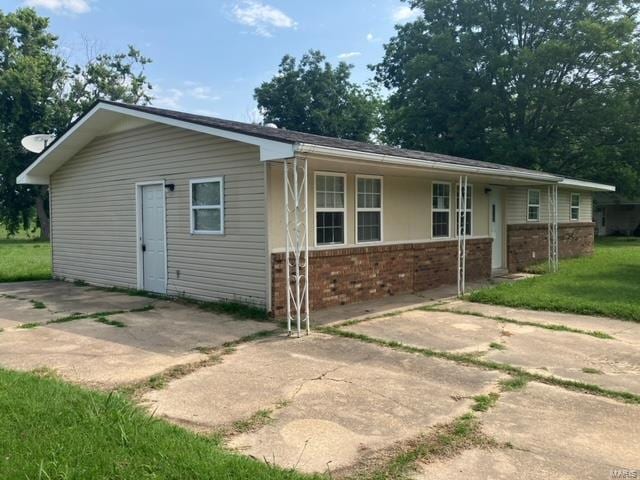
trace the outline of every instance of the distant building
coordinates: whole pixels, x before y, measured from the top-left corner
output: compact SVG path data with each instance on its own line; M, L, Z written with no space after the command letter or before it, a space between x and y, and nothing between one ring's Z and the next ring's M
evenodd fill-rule
M595 195L594 221L596 224L596 234L599 236L612 235L640 236L640 198L629 198L616 193L599 193Z

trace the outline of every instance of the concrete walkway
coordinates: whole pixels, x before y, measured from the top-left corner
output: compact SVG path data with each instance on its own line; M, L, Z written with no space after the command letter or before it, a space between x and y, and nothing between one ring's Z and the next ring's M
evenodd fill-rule
M144 380L171 367L200 361L208 358L200 349L215 347L257 332L277 329L277 324L234 319L228 316L209 313L194 306L77 286L62 282L49 281L14 284L0 284L0 357L0 366L27 371L39 368L49 368L71 381L102 388L113 388L120 385ZM125 311L105 318L113 324L98 323L95 318L86 318L60 323L46 323L74 314L108 313L114 311Z

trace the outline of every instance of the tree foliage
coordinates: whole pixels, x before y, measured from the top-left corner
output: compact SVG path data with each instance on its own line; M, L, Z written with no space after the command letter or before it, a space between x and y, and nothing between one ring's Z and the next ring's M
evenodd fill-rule
M362 141L368 140L378 123L378 97L372 89L364 88L350 81L351 66L341 61L336 67L332 66L321 52L312 50L301 58L299 62L289 54L283 57L277 75L257 88L254 95L266 123L274 123L279 127L304 132Z
M391 91L385 113L383 139L392 144L538 169L615 183L628 192L640 193L640 88L638 26L638 2L625 0L414 0L409 3L423 14L414 21L397 27L397 33L385 47L385 57L375 68L376 78Z
M48 189L38 186L16 185L16 178L37 156L22 149L20 142L23 137L35 133L60 133L81 113L98 98L126 101L132 103L147 103L150 99L148 92L151 88L144 73L144 66L151 61L131 46L126 53L101 54L89 59L85 65L71 65L57 53L57 37L50 33L48 18L40 17L32 8L23 8L5 14L0 9L0 221L12 233L21 228L28 228L33 218L35 207L44 236L48 236Z

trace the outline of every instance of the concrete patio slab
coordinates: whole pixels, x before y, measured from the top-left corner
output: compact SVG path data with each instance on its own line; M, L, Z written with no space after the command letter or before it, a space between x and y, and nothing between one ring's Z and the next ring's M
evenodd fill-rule
M85 314L109 311L136 309L160 301L155 299L139 296L134 296L123 293L106 291L90 287L78 286L71 283L51 280L51 281L0 283L0 328L4 328L32 322L39 323L77 313ZM45 308L35 309L33 302L42 302Z
M524 368L529 371L545 375L551 375L599 385L611 389L640 393L640 347L617 339L602 339L583 334L549 330L541 328L500 322L492 319L449 312L437 312L416 310L402 313L396 316L379 318L348 326L343 329L383 339L399 341L409 345L441 351L452 351L462 353L485 352L483 358ZM501 344L503 349L489 348L492 342Z
M490 343L500 341L503 336L511 334L511 325L506 326L493 320L447 312L429 312L418 310L404 312L394 316L377 318L342 328L345 330L378 338L398 341L409 345L443 351L470 352L484 352L488 350Z
M529 321L546 324L559 324L590 331L595 330L602 331L614 336L617 340L636 345L640 347L640 323L604 317L581 315L566 313L530 310L468 302L457 300L453 300L440 307L448 310L477 313L488 316L495 316L524 321Z
M325 471L328 463L332 470L350 465L359 458L400 440L412 438L432 425L448 421L468 410L472 401L467 398L493 389L500 375L495 372L481 371L434 359L402 353L347 339L315 334L301 339L276 338L240 346L235 353L226 356L221 364L201 369L181 379L171 382L165 389L148 393L144 399L157 414L199 430L213 430L234 421L248 418L260 409L273 409L274 421L256 431L235 436L229 441L230 446L250 455L304 471Z
M201 347L215 347L258 332L278 329L277 324L244 320L236 320L228 316L209 313L196 307L172 302L155 300L153 310L108 316L109 320L121 322L126 326L122 328L100 323L91 318L46 325L31 329L7 328L0 333L0 366L27 371L42 367L53 369L68 380L102 388L111 388L128 383L143 380L170 367L202 360L207 357L194 349ZM107 307L113 310L123 310L148 305L139 303L140 297L119 296L111 295L103 302L98 298L106 292L71 286L82 291L77 309L91 310ZM0 302L1 307L15 300L2 298ZM30 296L40 295L41 291L37 289ZM70 301L62 298L57 304ZM23 291L19 295L26 296L29 292Z
M572 392L531 382L523 391L502 394L496 406L481 416L484 432L500 442L511 442L513 449L485 450L469 450L456 457L422 465L416 479L472 478L477 479L510 479L514 477L528 479L609 479L613 470L640 468L640 443L634 440L640 436L640 408L635 405L628 405L594 396Z

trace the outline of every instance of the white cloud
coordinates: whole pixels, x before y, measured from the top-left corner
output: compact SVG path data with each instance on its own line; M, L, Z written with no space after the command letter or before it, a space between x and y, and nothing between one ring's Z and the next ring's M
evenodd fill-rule
M366 38L368 42L372 42L374 40L374 36L371 32L367 33Z
M220 96L214 95L211 87L206 86L202 86L194 86L186 92L189 95L196 99L202 100L215 101L220 99Z
M90 1L88 0L24 0L24 5L32 7L41 7L52 11L56 13L79 14L87 13L91 10Z
M248 26L253 28L255 33L262 36L268 37L272 36L272 30L276 28L296 28L297 24L293 19L280 10L274 7L256 0L242 0L234 5L231 10L232 15L238 23Z
M346 52L338 55L337 58L341 60L346 60L351 59L357 57L361 55L361 52Z
M154 89L154 93L152 103L153 106L177 110L181 109L181 101L184 96L184 92L182 90L175 88L164 89L157 85Z
M402 23L407 22L413 20L418 17L420 13L419 10L412 9L410 6L402 5L395 8L392 13L392 18L394 22L398 23Z

